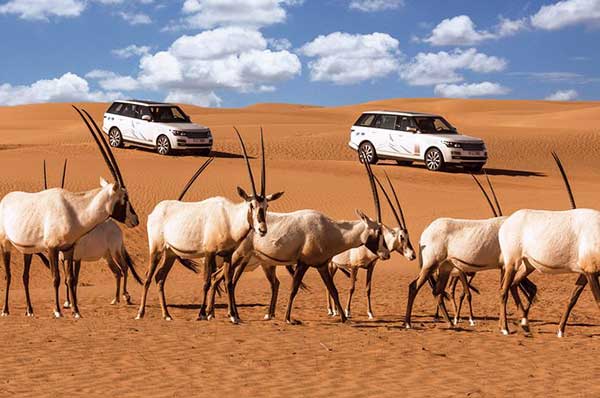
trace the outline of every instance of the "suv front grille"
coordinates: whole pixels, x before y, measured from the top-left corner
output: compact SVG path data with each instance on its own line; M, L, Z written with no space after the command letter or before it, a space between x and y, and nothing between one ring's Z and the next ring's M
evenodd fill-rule
M195 139L202 138L208 138L209 136L209 131L186 131L185 134L186 137Z
M461 146L463 150L472 151L484 151L484 144L482 143L461 143Z

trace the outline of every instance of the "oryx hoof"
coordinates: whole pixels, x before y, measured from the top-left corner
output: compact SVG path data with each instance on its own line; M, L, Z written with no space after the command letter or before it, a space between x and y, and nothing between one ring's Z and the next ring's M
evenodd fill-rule
M411 323L406 322L404 325L404 328L407 329L412 329L412 327Z
M145 314L143 313L145 312L138 312L135 318L136 320L140 320L143 319Z
M240 318L239 318L235 316L231 316L229 317L232 324L236 325L240 323Z
M69 301L65 301L63 305L63 308L71 308L71 303Z
M458 326L459 320L459 319L455 317L453 320L452 324L456 326L457 324Z
M54 318L62 318L62 316L63 316L61 312L57 310L56 310L53 312Z
M124 299L127 305L131 305L134 303L131 300L131 296L127 293L123 295L123 299Z
M564 336L564 332L561 330L560 329L557 333L557 337L559 338L563 338Z
M287 319L286 322L287 324L292 325L302 325L302 322L300 320L292 319L294 320L290 319Z
M506 329L501 329L501 334L505 336L508 336L509 335L509 331Z
M369 320L373 320L374 318L374 316L372 312L368 312L367 315L368 313L368 318Z
M475 321L473 319L469 319L469 325L471 326L475 326Z
M333 310L332 315L334 317L339 315L340 314L336 311L338 310Z
M207 315L206 318L208 320L210 320L215 319L215 315L211 313Z
M172 321L173 319L170 315L166 315L162 317L164 318L163 319L166 321Z
M0 316L4 317L9 316L9 311L7 310L3 310L0 314Z
M348 308L347 310L346 308L345 313L346 318L351 318L351 312Z
M119 300L116 298L112 300L110 304L113 305L115 305L119 303Z
M200 314L199 316L198 314L197 320L199 321L203 321L208 320L208 316L205 314Z
M522 318L520 322L520 325L523 326L528 326L528 319L526 318Z
M329 308L328 307L327 312L328 316L334 316L334 312Z
M82 318L80 314L81 313L75 312L73 314L73 318L76 319L80 319Z
M270 320L274 319L274 315L269 314L265 314L264 318L262 319L265 320Z
M32 309L27 309L25 315L28 317L34 317L34 313Z

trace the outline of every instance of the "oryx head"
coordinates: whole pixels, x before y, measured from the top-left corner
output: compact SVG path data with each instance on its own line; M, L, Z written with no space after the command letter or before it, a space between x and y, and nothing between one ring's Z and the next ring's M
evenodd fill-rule
M381 189L391 209L398 224L398 227L392 228L384 226L384 233L388 246L391 251L395 251L401 254L410 261L415 260L416 254L411 243L402 208L399 201L394 187L388 175L384 172L387 181L395 200L395 207L378 178L374 178Z
M116 160L104 136L93 119L87 111L78 109L74 105L73 107L79 114L88 128L102 155L114 179L114 183L109 183L101 178L101 187L106 192L108 199L106 206L111 218L124 224L129 227L134 227L139 225L139 219L131 203L119 168ZM88 119L84 116L84 112L87 117ZM93 126L94 128L90 125L90 121Z
M282 196L284 192L278 192L270 195L266 195L266 169L264 149L264 141L262 127L260 131L261 155L261 186L260 193L257 194L256 187L244 142L238 130L234 127L236 133L240 142L244 158L246 163L252 190L252 195L248 194L244 189L238 186L237 189L238 194L248 205L248 220L252 229L261 236L266 235L267 231L266 214L268 207L268 202L276 200Z
M369 178L371 188L377 217L374 221L359 210L355 211L366 227L363 236L363 244L373 253L383 260L389 259L390 255L389 248L384 235L384 227L381 221L381 208L377 188L375 184L375 178L373 174L369 163L366 159L365 154L361 152L360 155L363 159L362 163L364 164Z

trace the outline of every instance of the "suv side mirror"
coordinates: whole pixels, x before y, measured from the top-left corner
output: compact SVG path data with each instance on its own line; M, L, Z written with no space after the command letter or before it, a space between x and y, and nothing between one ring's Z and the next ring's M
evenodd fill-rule
M152 120L151 116L146 114L147 115L143 115L141 119L145 121L149 121L148 122L152 121Z

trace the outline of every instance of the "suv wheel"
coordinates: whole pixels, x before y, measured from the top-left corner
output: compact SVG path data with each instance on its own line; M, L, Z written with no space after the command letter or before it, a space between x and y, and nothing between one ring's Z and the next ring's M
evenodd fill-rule
M364 153L369 164L376 164L378 160L378 159L374 146L369 142L363 142L359 147L359 160L362 164L363 159L362 158L361 153Z
M119 148L123 146L123 141L121 133L119 129L115 127L114 127L109 130L109 135L108 133L109 139L109 143L111 147L119 147Z
M160 135L157 139L156 146L156 150L159 154L164 155L168 155L171 151L171 145L169 140L167 136L163 135Z
M431 148L426 152L425 157L425 164L428 170L433 171L439 171L443 169L444 165L444 161L443 156L440 150L436 148Z

